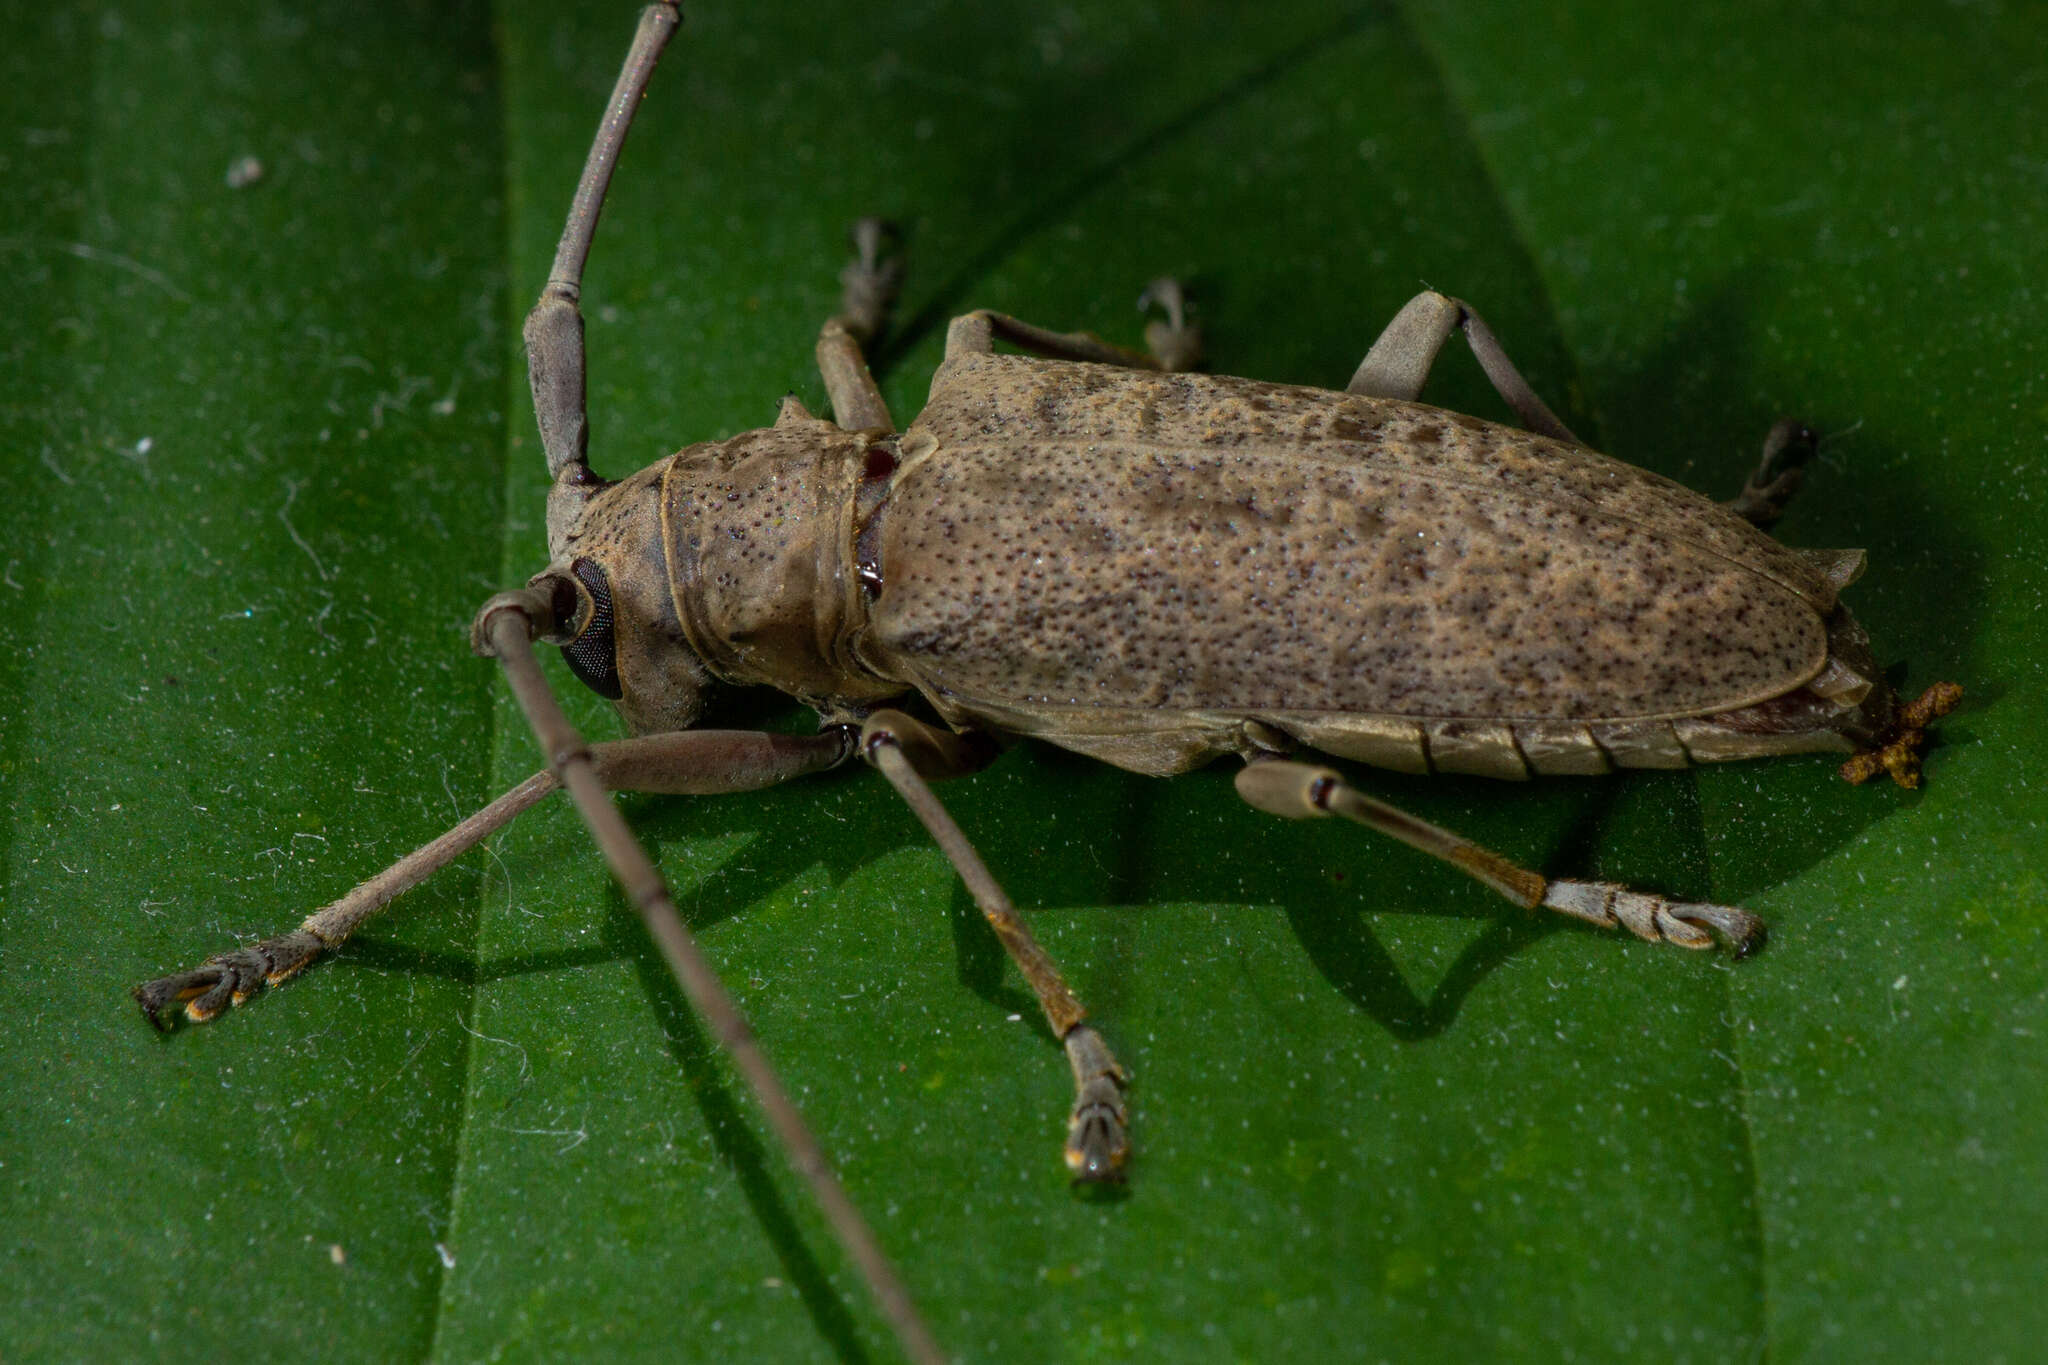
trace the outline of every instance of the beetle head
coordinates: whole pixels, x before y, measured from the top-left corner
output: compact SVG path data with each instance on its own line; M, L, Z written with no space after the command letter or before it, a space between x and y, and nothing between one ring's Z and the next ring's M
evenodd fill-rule
M572 673L590 688L613 701L633 735L685 729L701 718L710 676L684 638L670 589L659 507L661 464L613 484L577 465L557 479L548 496L547 522L552 564L529 583L549 594L554 627L541 638L561 646Z

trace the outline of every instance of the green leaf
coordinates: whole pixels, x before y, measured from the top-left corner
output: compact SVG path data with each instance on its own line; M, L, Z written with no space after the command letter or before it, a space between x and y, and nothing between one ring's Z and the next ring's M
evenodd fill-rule
M1240 805L1223 770L1157 783L1029 745L943 793L1132 1070L1137 1166L1123 1198L1077 1198L1057 1161L1070 1084L1058 1048L946 865L882 782L851 771L744 798L623 802L941 1340L962 1358L2028 1358L2048 1325L2043 814L2025 746L2044 729L2043 519L2030 494L2048 426L2038 245L2048 227L2048 49L2026 11L1593 5L1566 17L1473 5L1190 4L694 7L635 127L587 278L594 461L610 475L768 420L786 390L824 408L809 354L855 217L881 211L906 224L913 271L880 370L900 421L917 411L950 316L979 305L1134 340L1138 288L1163 271L1191 281L1218 371L1339 386L1382 324L1424 281L1474 301L1552 404L1606 449L1725 497L1774 416L1795 411L1831 434L1784 538L1872 551L1850 601L1908 687L1952 677L1969 688L1917 792L1846 789L1820 759L1515 787L1361 773L1369 789L1537 866L1741 901L1773 921L1772 948L1742 965L1528 919L1447 870L1351 829L1276 823ZM517 339L632 24L629 7L576 4L290 6L183 2L132 9L86 3L0 20L10 312L0 390L10 500L0 507L0 822L5 1355L26 1360L267 1349L296 1358L893 1358L895 1347L730 1069L692 1019L568 811L547 805L371 926L338 960L208 1026L158 1038L124 998L129 985L282 929L538 766L538 753L463 629L481 599L542 566L541 470ZM1501 417L1475 365L1449 351L1431 400ZM612 734L604 707L577 689L578 721ZM763 700L746 716L800 726L803 713Z

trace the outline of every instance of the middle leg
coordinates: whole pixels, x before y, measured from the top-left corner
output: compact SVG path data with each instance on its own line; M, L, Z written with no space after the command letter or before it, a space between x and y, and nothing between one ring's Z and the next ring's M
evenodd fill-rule
M1076 1088L1065 1147L1065 1161L1076 1182L1097 1183L1121 1181L1128 1158L1127 1114L1122 1100L1127 1076L1095 1029L1084 1021L1086 1012L973 847L932 792L925 777L952 776L986 761L986 752L965 748L963 737L934 729L901 713L884 710L871 715L862 730L859 751L893 785L939 845L1036 996L1053 1033L1067 1053Z

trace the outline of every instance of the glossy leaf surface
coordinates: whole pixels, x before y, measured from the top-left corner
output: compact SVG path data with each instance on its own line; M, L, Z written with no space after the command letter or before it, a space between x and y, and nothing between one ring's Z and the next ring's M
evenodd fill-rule
M1726 497L1774 416L1797 411L1831 435L1785 539L1872 552L1850 601L1912 688L1948 676L1970 689L1918 794L1845 788L1821 759L1518 787L1362 774L1370 790L1537 865L1742 902L1774 922L1773 947L1743 965L1528 920L1451 873L1352 829L1278 824L1240 805L1223 770L1161 784L1028 746L944 794L1131 1066L1139 1160L1124 1198L1076 1198L1056 1159L1069 1085L1059 1051L941 859L881 782L855 771L731 800L624 802L948 1348L970 1359L1926 1359L2025 1359L2042 1334L2048 1187L2042 804L2028 746L2042 730L2044 520L2032 492L2048 420L2039 244L2048 232L2048 49L2022 10L1761 8L1589 5L1562 19L1458 5L1280 4L696 7L643 111L588 276L595 463L608 474L768 420L784 391L824 408L809 356L855 216L882 211L906 224L913 268L882 377L899 420L916 412L951 315L979 305L1129 340L1144 281L1173 271L1197 291L1215 370L1340 386L1381 325L1424 281L1474 301L1552 404L1599 446ZM893 1358L894 1345L565 809L548 807L398 908L334 963L206 1028L153 1036L126 987L297 919L533 769L539 756L463 632L477 602L541 566L541 477L517 337L632 24L625 5L279 6L252 1L26 14L4 20L5 333L0 686L5 1268L0 1354L26 1360L264 1348L297 1358ZM1453 353L1430 398L1499 417L1477 368ZM739 714L802 725L769 701Z

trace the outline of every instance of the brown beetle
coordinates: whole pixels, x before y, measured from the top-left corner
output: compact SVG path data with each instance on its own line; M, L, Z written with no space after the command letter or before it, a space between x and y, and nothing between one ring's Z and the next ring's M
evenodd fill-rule
M1811 432L1780 422L1743 494L1726 506L1584 447L1527 386L1479 317L1460 301L1425 292L1391 322L1342 393L1185 372L1199 349L1172 282L1156 283L1149 355L982 311L954 320L925 411L899 431L868 373L860 348L883 323L899 274L881 224L861 224L841 314L825 324L817 348L835 419L823 421L789 398L772 427L686 449L615 484L587 465L580 278L612 166L677 10L649 8L585 171L551 275L526 329L536 412L551 472L548 569L483 606L473 629L477 650L501 658L551 767L285 934L136 989L152 1022L176 1004L200 1022L333 950L378 909L559 786L568 787L685 987L742 1067L916 1356L931 1342L669 902L659 877L603 796L605 789L704 794L760 788L862 757L881 771L933 833L1036 993L1077 1080L1065 1157L1078 1180L1118 1178L1128 1150L1121 1067L926 781L973 771L1016 737L1035 737L1140 773L1171 775L1231 754L1245 800L1282 817L1343 815L1447 860L1517 902L1690 947L1756 945L1763 926L1737 907L1675 902L1608 883L1546 878L1359 792L1336 771L1295 757L1310 750L1397 770L1526 778L1828 750L1852 754L1843 775L1916 784L1925 727L1961 697L1946 683L1903 705L1875 668L1864 632L1836 596L1861 571L1861 551L1796 551L1766 535L1813 449ZM1416 402L1439 349L1458 330L1528 430L1506 428ZM819 711L817 736L693 730L714 686L772 686ZM615 702L632 739L584 746L547 692L530 653L534 638L560 644L575 676Z

